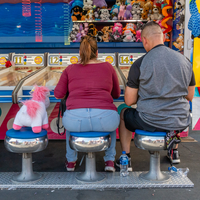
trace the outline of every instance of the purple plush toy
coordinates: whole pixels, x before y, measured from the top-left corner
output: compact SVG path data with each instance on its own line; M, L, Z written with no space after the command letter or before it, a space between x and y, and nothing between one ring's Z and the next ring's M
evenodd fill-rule
M107 8L107 4L105 0L93 0L93 5L95 5L97 7L103 8L103 7Z
M126 10L124 16L124 20L126 20L130 19L131 21L132 17L131 11L132 9L132 5L129 4L126 8Z

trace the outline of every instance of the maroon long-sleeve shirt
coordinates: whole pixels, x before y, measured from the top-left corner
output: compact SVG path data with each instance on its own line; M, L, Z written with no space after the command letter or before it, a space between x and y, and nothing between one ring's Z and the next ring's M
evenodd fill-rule
M113 103L113 98L115 99L119 98L120 94L120 89L117 75L114 68L111 64L107 62L102 63L88 64L84 66L81 64L74 64L69 66L64 70L56 87L54 91L55 98L63 98L69 91L69 95L66 102L67 109L90 108L104 109L117 110L116 106Z

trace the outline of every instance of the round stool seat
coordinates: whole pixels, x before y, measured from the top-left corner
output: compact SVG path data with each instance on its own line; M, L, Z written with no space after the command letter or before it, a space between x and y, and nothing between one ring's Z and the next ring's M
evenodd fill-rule
M70 147L74 150L81 152L97 152L106 150L110 145L110 139L109 141L110 135L109 137L110 132L70 132L70 142L69 140Z
M135 132L134 142L137 147L144 150L152 151L156 151L165 150L166 148L165 140L166 132L150 132L136 129Z
M31 153L38 152L44 150L47 146L48 143L47 132L46 130L43 130L39 133L35 133L33 132L31 127L23 127L22 129L18 130L11 129L6 132L6 136L4 141L6 149L11 152L18 153Z

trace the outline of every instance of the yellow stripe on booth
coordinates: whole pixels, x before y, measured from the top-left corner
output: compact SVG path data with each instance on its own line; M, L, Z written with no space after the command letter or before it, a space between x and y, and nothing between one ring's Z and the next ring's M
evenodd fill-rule
M196 87L200 87L200 38L195 38L194 41L193 57L193 68L195 76L196 83Z

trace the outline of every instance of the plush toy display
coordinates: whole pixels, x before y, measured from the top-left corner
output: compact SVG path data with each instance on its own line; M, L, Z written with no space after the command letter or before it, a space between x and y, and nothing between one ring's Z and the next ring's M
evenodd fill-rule
M168 20L173 18L169 11L173 7L171 3L170 5L171 0L117 0L110 10L107 6L105 0L83 0L82 4L79 2L82 0L73 0L72 7L73 12L72 17L73 20L82 20L87 21L91 21L95 24L89 23L89 27L87 23L82 23L78 28L78 24L74 25L70 34L70 40L74 42L79 42L83 36L88 35L96 38L98 42L137 42L141 42L141 32L143 24L148 22L150 20L154 20L160 25L162 30L166 37L166 41L170 41L170 36L171 26L165 22ZM129 23L128 22L124 28L124 23L115 23L111 20L138 20L138 22ZM115 24L113 26L106 26L102 27L102 21L107 21L109 25ZM82 9L84 1L84 9ZM101 20L99 23L95 21ZM139 20L144 20L143 23ZM183 27L180 23L181 29ZM179 0L182 2L185 0ZM180 6L180 2L179 4L176 6ZM83 13L80 13L81 9ZM96 29L95 25L98 27Z
M37 87L39 86L35 86L31 94L33 99L23 102L23 105L18 112L15 118L13 125L13 129L18 130L19 130L24 126L28 127L32 127L32 131L35 133L40 133L42 129L46 129L49 127L48 122L48 118L47 114L46 109L50 104L49 96L50 94L49 90L47 87L43 86Z

